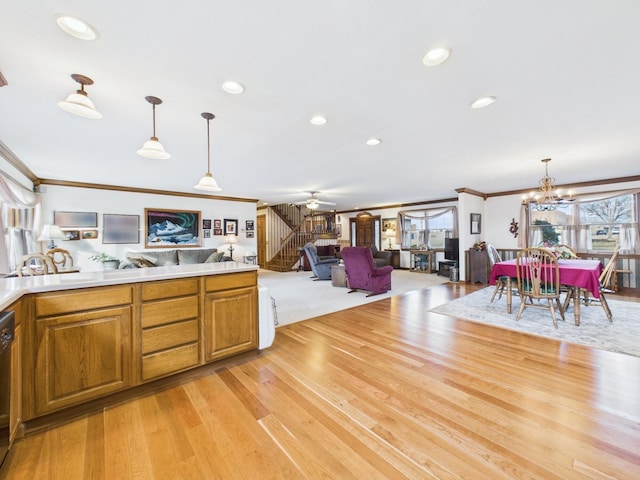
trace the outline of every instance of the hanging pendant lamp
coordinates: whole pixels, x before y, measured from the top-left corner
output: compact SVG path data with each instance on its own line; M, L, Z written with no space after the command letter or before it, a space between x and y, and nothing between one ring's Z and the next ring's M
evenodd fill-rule
M209 124L211 119L216 118L213 114L204 112L200 115L207 120L207 173L201 178L199 182L194 188L196 189L208 191L221 191L221 189L218 185L216 181L210 172L210 129Z
M94 83L92 79L86 76L79 74L71 74L72 79L81 85L81 89L68 96L66 100L58 102L58 106L62 109L72 114L86 118L94 119L98 119L102 118L102 114L98 111L96 109L93 103L88 96L84 89L84 85L91 85Z
M143 157L153 159L167 159L171 158L171 155L165 151L164 147L161 145L156 136L156 130L155 109L156 105L162 104L162 100L153 96L148 96L144 98L153 105L153 135L150 140L146 141L141 149L137 150L137 154Z

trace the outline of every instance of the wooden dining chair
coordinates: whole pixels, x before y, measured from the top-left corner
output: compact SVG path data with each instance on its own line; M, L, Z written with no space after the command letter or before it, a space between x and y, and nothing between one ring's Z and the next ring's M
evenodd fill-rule
M49 256L41 253L33 253L22 256L17 265L16 269L18 277L27 276L32 276L52 274L57 273L57 268Z
M612 323L612 313L606 299L606 295L614 291L607 288L610 284L611 278L615 271L620 247L617 245L612 255L599 276L599 298L597 299L589 296L589 291L581 288L578 295L579 300L586 306L590 305L591 303L598 302L602 305L603 309L608 320ZM563 309L567 310L572 298L575 298L575 287L572 287L564 301Z
M73 258L69 251L62 248L57 247L47 251L46 255L50 257L56 268L65 267L73 267Z
M507 276L501 276L496 279L496 286L493 293L490 302L492 304L497 294L499 300L503 294L509 280ZM494 264L503 261L499 253L493 245L489 244L487 246L487 253L490 267L493 268Z
M516 317L518 321L525 308L531 307L535 308L546 309L550 311L554 327L557 328L557 324L554 307L554 301L561 316L564 321L564 310L560 300L560 289L559 268L557 260L552 251L542 247L533 247L520 250L516 258L517 287L521 300L520 308Z

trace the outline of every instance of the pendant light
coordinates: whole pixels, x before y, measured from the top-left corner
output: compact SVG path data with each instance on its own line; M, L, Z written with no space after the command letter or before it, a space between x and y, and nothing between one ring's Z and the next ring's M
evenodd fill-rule
M72 79L80 84L81 88L74 93L68 96L66 100L58 102L58 106L62 109L72 114L86 118L94 119L98 119L102 118L102 114L97 111L92 101L89 99L87 94L84 89L84 85L91 85L94 83L92 79L86 76L79 74L71 74Z
M216 118L213 114L204 112L200 115L207 120L207 173L201 178L199 182L194 188L201 190L212 191L221 191L221 189L218 185L216 181L210 172L210 128L209 124L211 119Z
M162 100L153 96L148 96L144 98L153 105L153 135L150 140L146 141L141 149L137 150L137 154L143 157L154 159L167 159L171 158L171 155L165 151L164 147L161 145L156 136L156 130L155 109L156 105L162 104Z

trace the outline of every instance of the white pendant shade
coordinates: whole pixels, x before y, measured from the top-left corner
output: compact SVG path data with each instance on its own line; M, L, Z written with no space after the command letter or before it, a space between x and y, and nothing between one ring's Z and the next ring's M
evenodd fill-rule
M220 191L222 190L218 185L211 173L206 173L200 180L198 184L193 187L200 190L211 191Z
M156 137L151 137L150 140L146 141L141 149L137 150L137 154L143 157L153 159L168 159L172 156L167 152L165 150L161 143L160 143Z
M84 90L84 85L92 85L93 81L88 77L78 74L72 74L71 77L81 85L81 90L77 90L76 93L69 95L65 101L60 101L57 105L62 109L72 114L86 118L94 119L98 119L102 118L102 114L98 111L96 109L93 103L89 98Z
M92 101L85 95L74 93L69 95L65 101L58 102L58 106L62 109L72 114L86 118L97 119L102 118L102 114L96 110Z
M143 147L135 152L139 155L146 158L155 159L169 159L171 156L160 143L156 135L156 122L155 111L156 105L162 104L162 100L153 96L146 96L145 100L152 104L153 120L153 134L149 140L144 143Z

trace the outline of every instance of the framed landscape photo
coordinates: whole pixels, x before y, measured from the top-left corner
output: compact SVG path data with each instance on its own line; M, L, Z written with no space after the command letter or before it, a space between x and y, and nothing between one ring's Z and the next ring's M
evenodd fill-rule
M200 247L202 243L200 228L201 222L201 211L162 209L157 209L145 208L145 248L165 248L170 246L187 248L190 247Z
M79 240L80 238L80 231L78 230L64 230L67 240Z
M135 244L139 243L140 219L140 215L103 214L103 235L102 244Z
M224 219L224 235L232 234L237 235L238 229L238 221L234 219Z
M470 216L470 233L473 234L480 234L481 232L481 214L477 213L471 213Z
M97 239L98 235L98 230L82 230L81 233L81 237L83 240L90 239Z

